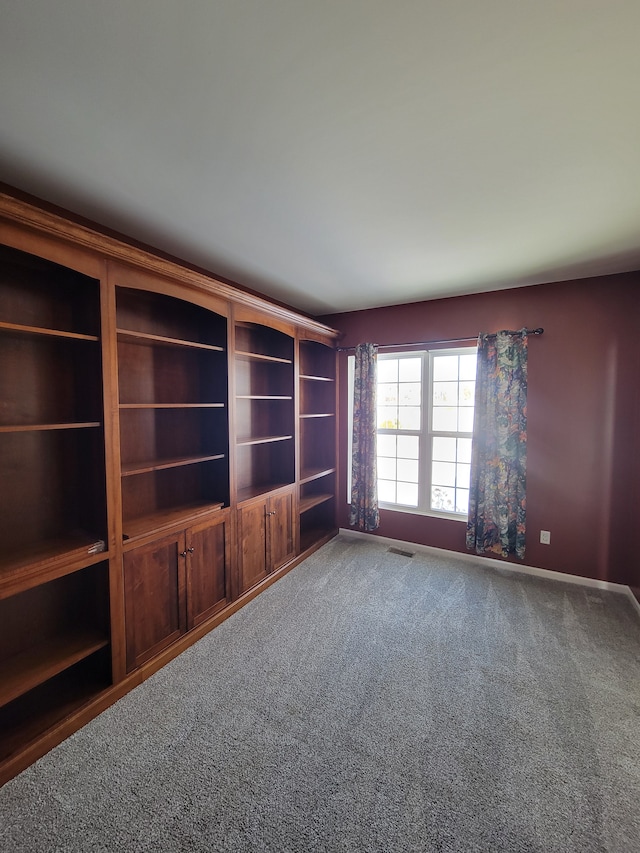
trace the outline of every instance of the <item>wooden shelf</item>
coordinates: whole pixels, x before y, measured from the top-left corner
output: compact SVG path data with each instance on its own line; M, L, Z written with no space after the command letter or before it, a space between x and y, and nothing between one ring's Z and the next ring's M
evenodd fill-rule
M89 335L46 328L36 326L32 326L0 321L0 330L22 334L35 335L42 335L51 337L68 339L73 340L99 342L99 336Z
M300 420L306 419L310 419L325 418L335 417L335 413L331 412L321 412L323 413L318 413L300 414Z
M239 501L246 501L263 496L275 489L295 482L296 425L295 420L296 401L294 358L296 347L292 328L289 332L271 327L260 322L241 322L235 321L235 358L231 364L235 381L231 384L235 392L235 478L236 496ZM241 585L246 585L246 577Z
M170 528L188 524L204 515L220 511L224 506L222 502L213 503L196 503L181 507L167 510L161 510L157 512L123 521L123 536L125 543L136 540L143 536Z
M172 295L127 289L124 276L116 288L116 319L120 433L122 504L122 535L127 541L175 530L206 513L214 511L229 503L228 451L227 318L208 309Z
M26 713L12 714L8 721L1 719L0 754L0 761L4 760L28 746L43 734L53 729L90 702L95 700L108 689L109 683L105 678L93 673L85 673L83 678L66 678L66 671L57 677L59 682L61 678L64 683L56 683L55 697L48 697L36 707L30 707Z
M0 426L0 433L32 432L37 431L69 430L74 429L84 429L100 427L102 424L98 421L92 421L90 422L72 422L49 424L15 425L10 425Z
M224 408L225 404L221 402L213 403L123 403L119 405L119 409L189 409Z
M283 401L291 401L294 397L291 395L246 395L236 395L236 399L253 400Z
M108 639L96 632L86 631L80 633L51 638L32 649L27 650L0 663L0 706L3 706L83 659L108 645Z
M335 382L335 379L331 377L316 375L300 374L299 378L302 380L306 380L318 382Z
M245 358L251 360L261 361L273 363L289 364L289 365L293 363L292 359L271 356L259 353L242 351L235 350L236 357Z
M36 543L13 553L4 553L0 560L0 598L13 594L18 590L28 586L28 578L37 577L38 582L46 582L69 572L68 566L83 558L107 559L106 544L102 539L88 534L76 533Z
M329 475L335 473L335 468L333 467L327 468L310 470L308 469L301 472L299 484L304 484Z
M166 346L172 346L198 349L217 352L225 352L224 348L220 346L181 339L173 338L155 334L146 333L123 329L117 329L118 339L127 340L133 342L144 343L148 342Z
M337 531L334 527L314 527L300 532L300 554L313 547L316 548L325 542L330 540Z
M300 548L302 552L315 547L327 538L331 529L335 527L335 433L336 403L335 352L319 341L300 341L299 406L300 447L299 468L299 532Z
M271 436L251 438L238 439L236 443L238 447L273 443L283 441L290 440L294 437L291 435L277 435L275 436Z
M279 482L277 483L268 483L256 484L238 490L237 497L238 505L266 494L293 485L290 483L285 483Z
M155 471L168 469L217 460L225 458L225 454L212 454L210 455L192 456L161 460L150 460L145 462L124 464L120 472L123 477L147 473Z
M334 498L334 493L324 493L314 494L300 498L299 505L299 510L300 514L304 513L316 506L326 502Z
M335 529L335 513L336 505L335 430L332 425L335 421L336 413L335 352L318 342L300 341L300 398L299 413L300 435L299 486L299 546L302 554L316 549L330 539Z

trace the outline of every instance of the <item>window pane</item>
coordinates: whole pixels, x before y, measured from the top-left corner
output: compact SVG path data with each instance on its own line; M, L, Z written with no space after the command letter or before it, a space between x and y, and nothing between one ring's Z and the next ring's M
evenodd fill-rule
M472 438L457 438L457 461L463 463L471 463L472 443Z
M378 434L377 439L377 453L378 457L385 456L395 457L396 453L396 442L397 440L395 435L382 434Z
M472 354L459 356L459 378L462 380L475 380L476 374L477 357L475 352Z
M473 408L465 408L461 407L459 410L459 421L458 430L461 432L473 432L474 411Z
M471 406L475 403L476 389L476 382L461 382L458 388L458 406Z
M378 429L398 429L398 415L396 407L389 407L379 406L377 409L377 425Z
M455 488L446 488L439 486L434 486L432 489L431 508L433 509L453 512L455 507Z
M419 465L417 460L407 460L399 459L397 463L397 479L400 480L413 483L418 483L419 475Z
M457 464L456 469L456 486L459 488L468 489L470 482L470 464Z
M420 407L409 407L405 406L398 409L398 428L405 430L420 430L420 416L421 414Z
M458 380L458 356L435 356L433 359L433 377L434 381Z
M457 431L458 419L457 414L459 409L451 407L434 407L433 412L433 427L434 431L451 432Z
M458 383L452 382L433 382L433 404L441 406L454 406L458 405Z
M407 357L378 358L377 412L378 424L378 486L380 503L466 514L468 502L472 440L464 435L472 433L475 390L476 349L469 348L452 354L413 354ZM425 359L432 364L432 399L422 391ZM431 481L431 494L426 507L420 501L425 476ZM420 455L422 442L429 440L431 445L431 460ZM433 434L420 434L428 426ZM393 431L402 431L403 435L395 435Z
M455 486L456 470L456 465L452 463L435 461L432 465L432 482L435 485L450 486Z
M419 440L418 436L413 436L399 435L397 438L397 454L399 458L412 459L419 459Z
M411 506L414 507L418 505L418 488L417 484L410 483L398 482L397 487L397 503L407 506Z
M398 385L395 383L378 383L377 388L377 404L381 406L388 405L396 405L398 401Z
M436 460L454 462L456 461L456 439L449 437L433 437L433 443L432 458Z
M396 486L395 481L382 480L378 479L378 497L380 502L391 503L395 503L396 499Z
M456 502L455 511L466 514L468 513L469 495L469 491L464 489L456 489Z
M420 383L402 383L398 386L399 390L399 403L402 405L406 405L419 406L421 403L421 387Z
M463 406L473 406L475 401L475 382L468 381L459 383L458 405Z
M377 362L377 379L378 383L391 382L396 382L398 378L398 359L381 359L379 358Z
M396 460L388 457L378 457L377 461L378 469L378 476L383 479L390 480L396 480Z
M399 360L399 380L403 382L420 382L422 373L422 362L421 358L406 358Z

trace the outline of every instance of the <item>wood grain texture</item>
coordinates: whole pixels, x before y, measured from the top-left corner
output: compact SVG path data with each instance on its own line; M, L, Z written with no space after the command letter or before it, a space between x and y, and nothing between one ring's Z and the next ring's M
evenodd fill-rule
M186 533L187 559L187 610L188 628L193 628L212 616L226 605L231 600L230 555L231 551L229 514L227 513L216 520L202 522L189 528Z
M317 360L304 355L308 390L301 389L298 335L306 334L311 352L322 340L332 345L337 333L313 320L65 218L0 194L0 266L0 543L0 783L227 616L296 562L299 552L297 462L301 430L299 414L330 417L332 383L323 347ZM309 502L334 505L309 489L304 517L315 511Z
M123 560L125 587L125 603L127 668L131 670L169 645L186 630L185 584L185 557L181 556L186 550L184 533L174 536L168 536L148 545L137 548L124 554Z
M239 509L237 518L238 540L238 552L240 583L240 592L245 592L257 583L267 577L269 570L267 559L267 504L265 500L259 500L248 504Z

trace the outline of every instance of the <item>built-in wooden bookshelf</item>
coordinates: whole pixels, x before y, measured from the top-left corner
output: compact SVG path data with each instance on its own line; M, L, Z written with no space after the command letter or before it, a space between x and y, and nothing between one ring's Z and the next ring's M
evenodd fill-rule
M302 552L335 532L336 456L336 357L334 349L319 341L302 339L299 343L299 424L300 442L298 479L299 485L299 499L298 503L300 547Z
M0 189L0 598L0 785L31 763L228 616L335 532L335 332L310 318L126 242Z
M91 695L84 683L87 667L100 669L100 678L90 680L95 691L105 690L110 683L109 650L110 638L109 621L108 564L103 561L95 565L76 571L0 600L0 746L0 761L19 745L46 730L52 720L82 705ZM66 684L64 696L58 695L58 685Z
M237 498L239 502L273 490L282 485L295 482L294 377L294 339L292 335L258 323L237 322L235 328L235 406Z
M186 522L194 511L229 504L228 478L227 339L226 319L204 308L170 296L118 286L116 290L116 315L123 522L123 536L131 539L165 526L168 512L176 522L182 514Z
M40 561L65 556L65 548L89 547L106 537L106 508L100 338L100 282L27 253L0 246L0 469L3 478L0 493L0 539L3 543L0 578L32 560L36 553Z

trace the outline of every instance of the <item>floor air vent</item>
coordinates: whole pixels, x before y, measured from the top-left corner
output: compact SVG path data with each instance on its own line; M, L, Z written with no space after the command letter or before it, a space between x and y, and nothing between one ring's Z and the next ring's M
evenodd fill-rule
M394 547L388 548L388 552L394 554L406 557L410 557L410 558L414 556L414 552L412 552L398 548Z

